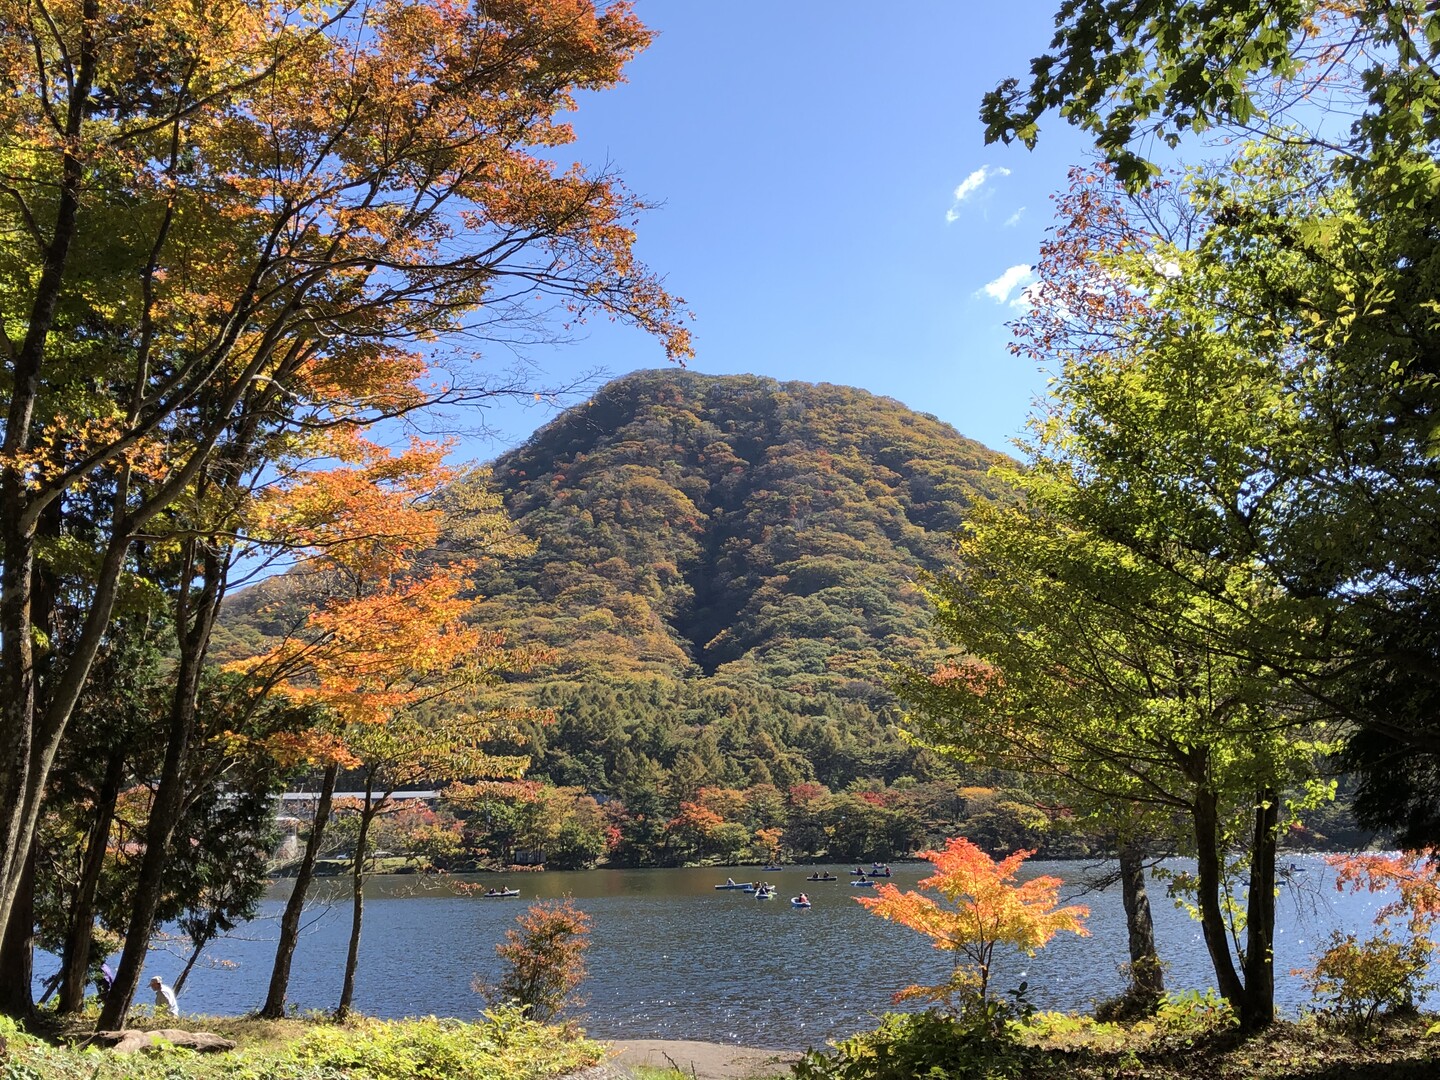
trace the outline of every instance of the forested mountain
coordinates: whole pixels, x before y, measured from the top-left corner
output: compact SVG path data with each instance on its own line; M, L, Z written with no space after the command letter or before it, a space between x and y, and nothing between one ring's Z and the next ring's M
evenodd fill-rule
M712 783L819 781L837 788L864 777L890 781L915 769L916 751L897 740L885 679L892 662L919 660L936 648L916 574L940 566L968 505L992 491L987 471L998 455L934 418L854 388L663 369L617 379L494 463L493 479L518 527L537 544L532 557L500 563L482 583L481 619L518 640L540 640L557 650L537 700L556 710L560 723L532 733L544 751L536 762L549 779L610 791L637 755Z
M639 373L611 382L584 405L568 411L494 465L494 479L519 527L539 544L533 558L505 565L485 581L485 619L521 637L542 639L561 650L556 675L655 672L879 702L886 663L930 649L927 606L913 585L917 570L938 566L967 506L993 489L985 473L997 456L934 418L853 388L666 370Z
M521 850L544 849L551 865L585 865L601 857L632 864L767 856L770 851L844 858L891 858L960 832L995 851L1037 846L1052 854L1088 849L1099 839L1056 829L1012 775L959 768L903 741L886 679L893 663L926 664L941 654L916 577L951 558L950 537L975 501L997 497L987 470L999 456L931 417L857 389L668 370L624 376L443 496L453 511L449 547L465 544L466 508L498 495L533 550L488 561L481 573L475 618L515 642L541 642L554 650L551 664L508 682L506 693L540 709L503 751L530 756L526 784L461 786L443 830L427 820L385 846L412 849L424 835L445 851L504 863ZM221 660L248 654L305 617L305 578L287 574L231 599L217 643ZM1349 826L1326 818L1300 839L1323 844ZM497 702L432 705L449 711Z
M540 642L554 649L554 662L510 688L547 712L547 721L528 723L515 750L532 756L531 779L611 799L628 809L611 852L630 862L681 858L676 824L707 788L752 793L735 813L748 827L785 826L791 850L898 853L940 834L966 809L957 787L969 784L968 815L998 812L995 843L1036 842L1036 818L989 787L1002 779L972 772L966 776L899 738L897 709L884 684L893 664L924 662L939 653L917 575L942 565L968 506L996 491L986 472L999 456L929 415L858 389L669 369L626 375L566 412L467 483L485 485L502 497L516 527L535 544L530 555L493 560L480 574L477 619L516 642ZM236 597L226 615L225 651L250 651L297 611L285 594L305 589L291 578ZM805 818L763 809L772 794Z

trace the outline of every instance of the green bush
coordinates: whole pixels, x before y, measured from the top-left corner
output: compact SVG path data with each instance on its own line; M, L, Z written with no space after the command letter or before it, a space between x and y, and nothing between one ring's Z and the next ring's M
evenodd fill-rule
M1417 998L1435 987L1423 981L1434 947L1429 940L1421 938L1398 941L1387 931L1361 942L1353 934L1332 933L1327 946L1318 957L1314 968L1304 973L1313 996L1341 1026L1357 1036L1367 1035L1378 1016L1383 1013L1412 1009Z
M1036 1051L1022 1044L1008 1026L1001 1025L997 1032L994 1017L977 1009L956 1017L933 1010L910 1014L887 1014L877 1029L837 1042L833 1052L809 1050L794 1067L795 1080L913 1080L918 1077L933 1080L1002 1080L1023 1075L1036 1056Z
M430 1018L390 1022L366 1020L350 1025L316 1025L291 1044L205 1055L164 1045L133 1055L52 1046L20 1034L0 1021L0 1037L6 1038L7 1053L0 1057L0 1080L482 1080L530 1080L567 1074L597 1063L604 1056L601 1045L524 1019L517 1009L498 1009L476 1023Z
M1230 1004L1212 990L1202 991L1190 990L1167 994L1161 999L1154 1012L1153 1021L1160 1031L1169 1035L1197 1036L1213 1034L1237 1026L1238 1020Z

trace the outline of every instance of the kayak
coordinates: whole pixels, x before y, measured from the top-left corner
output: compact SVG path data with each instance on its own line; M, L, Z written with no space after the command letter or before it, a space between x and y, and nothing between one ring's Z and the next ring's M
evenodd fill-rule
M754 898L758 900L765 900L774 899L776 895L775 890L757 890L754 895Z
M804 879L809 882L833 882L838 880L838 877L827 875L825 876L811 875Z
M715 885L713 889L720 890L744 890L749 891L754 889L753 883L741 883L729 882L724 884Z
M769 865L762 868L765 872L783 871L785 867L778 865Z
M875 887L875 882L868 880L856 880L851 882L851 885L855 887Z
M478 894L482 898L505 898L518 897L521 892L517 889L506 889L497 891L489 891Z

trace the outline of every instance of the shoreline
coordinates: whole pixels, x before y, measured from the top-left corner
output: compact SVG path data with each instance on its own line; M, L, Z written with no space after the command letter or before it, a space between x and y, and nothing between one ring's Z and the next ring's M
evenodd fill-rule
M697 1080L744 1080L788 1074L790 1065L801 1057L802 1051L760 1048L694 1040L638 1039L605 1040L613 1049L605 1064L628 1069L636 1067L671 1068Z

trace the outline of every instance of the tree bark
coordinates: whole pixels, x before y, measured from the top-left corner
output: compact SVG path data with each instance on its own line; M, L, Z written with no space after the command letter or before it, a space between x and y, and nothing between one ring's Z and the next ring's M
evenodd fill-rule
M1140 845L1128 841L1122 843L1119 850L1122 896L1128 930L1130 994L1149 1009L1165 994L1163 972L1156 947L1152 915L1145 883L1144 850Z
M348 1016L352 1002L362 925L364 899L363 895L364 869L367 852L368 831L373 815L372 806L373 776L367 774L364 801L352 866L352 925L340 1000L336 1010L336 1017L343 1020Z
M172 987L173 992L178 996L205 947L215 938L217 929L212 919L207 925L207 933L197 942L193 942L194 947L181 973L176 979Z
M0 702L0 759L10 764L0 771L0 939L3 935L26 871L39 797L45 778L32 776L37 716L36 675L31 633L32 582L36 550L36 527L27 478L18 460L31 447L34 409L38 398L47 340L53 325L64 283L70 249L77 234L86 167L69 148L64 152L53 228L43 259L26 325L26 335L14 359L1 460L14 464L0 465ZM84 0L75 80L68 98L65 123L66 144L78 141L92 89L99 54L93 29L99 22L99 0Z
M226 559L210 550L202 558L203 583L196 600L193 620L185 617L184 603L177 624L181 629L181 647L164 761L146 829L145 848L135 888L130 921L115 981L105 1003L98 1025L103 1029L120 1030L140 980L154 928L156 913L164 892L164 871L173 837L183 815L189 747L195 729L201 673L213 623L224 588ZM182 572L180 589L189 589L189 577Z
M1244 987L1234 965L1220 897L1223 883L1222 863L1223 853L1220 848L1217 793L1202 785L1196 792L1193 819L1195 833L1198 885L1198 902L1203 936L1216 978L1218 991L1239 1015L1244 1006Z
M96 900L121 783L124 775L124 751L116 747L110 754L100 789L97 793L95 814L92 820L78 886L62 951L62 964L57 1011L62 1014L78 1013L83 1008L96 910Z
M265 1002L258 1012L261 1017L275 1019L283 1017L293 955L298 941L302 912L323 839L323 833L329 817L338 775L338 766L331 764L326 767L322 781L315 817L289 899L281 920L275 960Z
M1250 882L1247 902L1246 945L1243 963L1245 990L1240 1016L1242 1029L1256 1031L1274 1022L1274 980L1273 959L1278 831L1278 798L1275 790L1266 788L1257 791L1250 864Z
M33 843L22 865L22 872L12 907L12 914L0 946L0 1012L27 1025L35 1014L33 992L34 893L35 889L35 852Z

